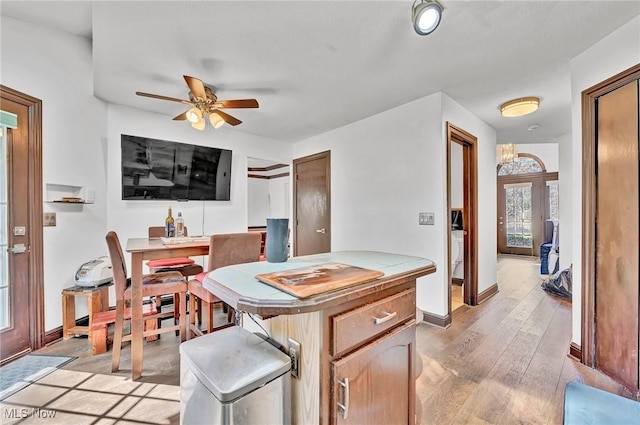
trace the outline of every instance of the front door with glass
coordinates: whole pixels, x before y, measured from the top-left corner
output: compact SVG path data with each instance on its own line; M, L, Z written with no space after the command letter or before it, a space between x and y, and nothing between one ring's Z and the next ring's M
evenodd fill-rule
M558 172L546 172L543 165L531 157L522 156L512 163L503 165L499 168L497 195L498 202L497 209L498 249L498 253L534 256L540 256L540 244L547 242L545 221L549 219L558 219Z
M31 156L30 131L30 106L12 99L10 93L3 86L0 108L5 115L12 114L16 116L16 128L2 127L2 137L0 137L0 278L0 361L4 362L16 356L34 349L35 333L33 314L38 307L33 305L33 282L38 279L33 274L31 240L32 234L30 202L33 190L30 185Z

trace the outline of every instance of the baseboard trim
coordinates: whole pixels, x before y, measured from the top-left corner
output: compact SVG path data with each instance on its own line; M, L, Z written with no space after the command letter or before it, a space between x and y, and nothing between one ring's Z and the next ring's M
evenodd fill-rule
M478 304L479 304L485 301L491 297L497 294L499 291L497 283L495 283L485 290L478 294Z
M452 277L451 280L452 280L452 284L459 286L462 286L464 283L464 279L461 279L456 277Z
M450 327L451 323L451 318L450 314L443 316L437 315L422 311L423 315L423 322L442 328L446 328Z
M60 326L58 327L53 329L46 332L45 331L44 340L44 346L46 346L58 341L62 339L63 337L63 328L64 327Z
M569 347L569 351L568 355L575 360L582 362L582 355L581 346L573 342L571 342Z

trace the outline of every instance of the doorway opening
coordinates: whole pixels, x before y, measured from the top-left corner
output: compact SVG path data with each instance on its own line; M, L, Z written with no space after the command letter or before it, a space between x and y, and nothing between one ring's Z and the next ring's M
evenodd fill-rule
M477 138L447 121L447 209L448 213L447 222L448 272L449 314L458 307L464 305L478 305L477 260L477 228L478 224L477 213Z
M498 250L499 254L521 255L533 257L540 257L543 249L543 255L547 255L550 251L548 244L553 243L553 232L558 230L559 216L559 199L558 172L548 172L542 160L533 154L525 153L519 153L515 159L507 163L497 164L497 207L498 217L497 230Z

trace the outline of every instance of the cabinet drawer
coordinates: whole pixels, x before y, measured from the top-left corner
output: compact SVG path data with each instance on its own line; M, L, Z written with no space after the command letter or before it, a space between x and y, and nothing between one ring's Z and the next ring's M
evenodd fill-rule
M368 340L385 331L415 316L415 287L397 294L333 317L332 355L337 355L364 341Z

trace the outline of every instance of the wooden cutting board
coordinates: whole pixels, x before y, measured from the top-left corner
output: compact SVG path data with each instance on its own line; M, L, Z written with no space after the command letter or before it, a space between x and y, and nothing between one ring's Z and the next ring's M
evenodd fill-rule
M358 267L346 264L333 262L329 263L324 263L312 266L256 275L258 280L299 298L303 298L318 294L335 290L367 281L383 276L383 272Z

